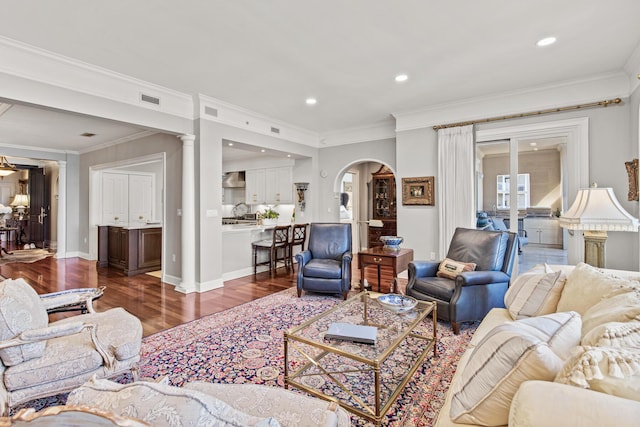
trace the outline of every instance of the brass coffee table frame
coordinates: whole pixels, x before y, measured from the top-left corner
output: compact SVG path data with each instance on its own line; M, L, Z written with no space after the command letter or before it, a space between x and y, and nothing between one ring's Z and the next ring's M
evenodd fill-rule
M420 301L421 311L398 335L388 347L380 350L378 356L372 359L360 355L355 352L342 349L332 343L343 343L340 341L315 339L303 336L301 331L319 321L325 320L334 313L359 300L363 302L362 324L384 328L389 326L375 323L368 318L370 309L385 310L374 298L380 294L364 292L341 303L296 327L284 332L284 376L285 388L292 386L324 399L336 402L349 411L379 425L391 406L405 386L413 376L428 352L433 349L434 357L437 356L437 337L436 333L437 319L437 311L436 304L432 302ZM393 352L409 337L425 342L424 349L420 352L395 388L387 387L390 393L386 402L382 402L381 393L381 367ZM373 373L373 381L375 393L373 407L347 388L337 376L356 372L361 373ZM362 407L358 408L336 397L325 394L321 390L302 383L301 378L319 376L327 379ZM331 355L337 355L366 365L361 369L337 370L322 364L324 358ZM433 320L433 337L414 333L415 328L431 313ZM290 370L290 350L295 350L305 362L299 368ZM382 345L378 343L373 346L366 344L349 343L352 349L360 346L364 349ZM319 352L315 355L304 349L304 344ZM306 372L315 367L319 372Z

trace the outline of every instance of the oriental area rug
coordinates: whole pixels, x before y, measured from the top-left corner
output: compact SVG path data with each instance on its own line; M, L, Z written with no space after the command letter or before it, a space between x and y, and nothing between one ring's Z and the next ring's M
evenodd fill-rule
M340 297L305 294L300 299L296 295L296 290L292 288L155 334L142 340L140 377L155 378L166 376L172 385L181 386L186 382L198 380L220 383L252 383L283 387L284 375L283 332L341 302ZM444 401L444 397L461 356L478 324L463 324L460 335L454 335L448 323L438 322L438 356L434 357L431 351L391 408L381 425L388 426L432 426ZM64 403L65 394L51 398L37 400L24 405L37 408ZM358 426L371 426L374 424L352 415L352 424ZM115 380L126 383L131 379L124 376Z

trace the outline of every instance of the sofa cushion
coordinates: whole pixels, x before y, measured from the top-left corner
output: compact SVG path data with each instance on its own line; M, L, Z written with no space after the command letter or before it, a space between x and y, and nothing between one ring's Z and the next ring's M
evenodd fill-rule
M120 384L107 380L102 380L94 378L69 394L67 404L76 405L85 405L111 411L119 415L136 418L155 426L210 425L223 426L264 426L274 427L279 426L278 422L272 418L254 417L239 411L218 399L195 390L185 389L155 382L138 381L130 384Z
M304 267L304 277L311 277L329 279L340 279L342 276L342 262L339 260L329 259L313 258Z
M566 361L564 366L555 379L556 382L586 388L629 399L640 401L640 351L633 349L582 346L574 348L574 355Z
M14 338L23 332L30 329L45 328L48 324L48 315L37 294L31 286L23 279L6 279L0 283L0 340L2 341ZM5 366L12 366L39 357L44 353L46 341L34 343L25 344L0 350L0 357Z
M452 385L452 397L450 415L454 422L469 423L488 426L501 426L507 424L511 400L521 383L528 380L535 379L552 381L563 366L563 361L569 357L571 348L579 343L581 323L579 314L573 312L565 312L525 319L502 325L495 328L476 346L458 381Z
M77 334L48 340L45 352L41 357L29 360L17 365L9 367L4 373L4 383L7 389L11 391L52 383L63 383L66 379L78 377L87 374L86 378L103 366L103 359L92 343L89 330Z
M557 311L576 311L582 315L591 307L597 303L605 296L611 296L629 291L640 285L637 281L633 281L618 277L604 272L596 268L584 263L579 263L571 272L567 277L560 299L558 302Z
M197 381L186 384L182 387L196 390L224 401L236 409L252 415L272 416L284 427L346 426L351 425L349 415L345 410L335 403L279 387L255 384L226 384Z
M108 347L108 350L117 360L122 361L138 356L140 352L142 335L142 326L139 319L120 307L116 307L103 312L95 313L90 313L78 316L74 316L51 323L52 326L81 320L84 324L93 324L97 325L96 334L98 341Z
M476 269L476 264L470 262L468 263L456 261L448 258L445 258L439 265L436 275L442 278L455 279L458 274L465 271L472 271Z
M640 349L640 321L631 321L627 322L611 322L597 325L582 336L581 345L586 346L602 347L623 348L633 348Z
M582 335L585 335L597 326L611 322L625 322L633 320L640 320L640 288L633 291L604 298L599 302L587 310L583 315Z
M518 276L513 282L506 292L504 300L506 306L513 319L519 319L553 313L556 311L561 292L566 280L565 272L559 271L554 271L546 264L542 264L534 267L530 270Z

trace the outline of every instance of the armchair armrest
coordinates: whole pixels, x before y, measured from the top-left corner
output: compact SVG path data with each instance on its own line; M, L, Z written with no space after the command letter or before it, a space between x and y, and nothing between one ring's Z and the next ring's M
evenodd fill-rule
M352 252L348 251L344 253L343 253L341 257L342 261L345 262L345 261L350 262L352 261Z
M439 266L441 262L429 261L414 261L409 263L408 267L411 275L411 269L415 273L415 277L435 277Z
M501 271L469 271L460 273L456 278L456 286L463 286L483 285L493 283L498 283L509 282L510 276Z
M48 313L53 313L62 311L83 310L94 313L93 305L92 303L94 299L100 298L103 294L106 287L102 286L97 288L72 289L39 295L41 301Z
M36 329L26 330L16 337L5 341L0 341L0 349L38 342L61 337L73 335L80 333L85 329L89 330L92 342L98 352L102 357L106 367L112 367L115 362L114 357L106 351L97 338L96 331L96 325L75 321Z
M306 265L311 259L311 253L309 250L305 250L296 254L295 257L299 267Z

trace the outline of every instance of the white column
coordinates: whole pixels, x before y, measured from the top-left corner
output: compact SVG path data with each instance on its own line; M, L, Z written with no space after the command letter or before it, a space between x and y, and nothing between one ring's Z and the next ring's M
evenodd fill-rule
M57 217L57 239L56 258L66 258L66 240L67 236L66 223L66 171L67 161L58 161L58 191L57 198L58 196L57 210L58 208Z
M185 293L196 292L195 273L195 259L196 255L195 246L195 235L196 231L195 222L195 187L194 164L194 147L195 135L186 134L178 136L183 141L182 162L182 198L181 221L181 283L175 289L180 292Z

